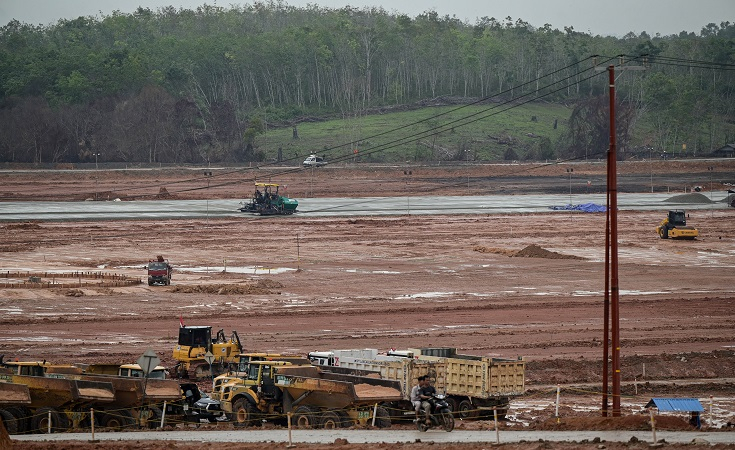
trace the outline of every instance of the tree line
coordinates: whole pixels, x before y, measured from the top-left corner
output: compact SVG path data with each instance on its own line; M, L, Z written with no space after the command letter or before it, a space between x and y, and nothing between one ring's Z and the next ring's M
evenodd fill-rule
M65 20L42 27L12 20L0 30L0 162L46 163L87 162L200 163L257 161L267 157L257 141L265 126L291 126L307 117L355 117L382 106L412 104L423 99L448 96L472 99L497 96L507 99L530 94L546 101L575 105L565 137L550 147L555 156L578 156L591 147L606 146L607 135L596 132L607 120L600 106L608 83L581 75L595 63L590 55L646 55L647 71L618 81L618 100L624 115L621 146L630 148L632 134L645 136L638 144L664 149L685 141L702 151L734 141L735 107L735 24L724 22L705 26L700 32L665 36L630 33L622 38L592 35L566 27L560 30L547 25L537 29L520 19L484 17L470 23L429 11L414 17L389 13L380 8L353 8L293 7L277 0L227 7L204 5L193 10L171 7ZM555 89L543 88L550 83L559 83Z

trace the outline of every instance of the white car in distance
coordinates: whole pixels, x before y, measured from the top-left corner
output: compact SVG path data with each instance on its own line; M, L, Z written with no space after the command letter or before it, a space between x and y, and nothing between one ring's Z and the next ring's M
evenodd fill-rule
M317 167L322 166L327 164L323 157L317 156L313 154L312 154L303 161L303 166L306 167Z

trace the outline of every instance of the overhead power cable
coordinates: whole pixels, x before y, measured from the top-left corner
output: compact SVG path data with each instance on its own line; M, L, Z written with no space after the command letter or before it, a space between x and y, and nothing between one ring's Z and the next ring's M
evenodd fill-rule
M530 92L485 109L437 126L427 130L422 131L381 144L363 154L370 155L413 142L445 132L452 128L461 127L526 104L568 88L569 84L565 84L560 87L540 95ZM580 72L577 72L539 88L539 92L556 85L572 79L576 83L582 82L600 75L596 73L578 80L579 75L592 69L591 67ZM555 73L576 65L591 58L590 57L579 62L533 80L516 87L507 89L497 96L519 89L525 85L532 84ZM496 96L489 96L482 99L431 117L440 117L475 104L491 99ZM296 172L306 170L300 167L284 169L268 175L271 177L287 175ZM353 155L345 155L332 160L338 162L351 159ZM221 186L241 183L241 181L235 181L220 184L215 186ZM365 139L388 134L390 132L383 132ZM347 144L341 144L330 149L339 148ZM423 122L429 119L425 119L413 123L415 124ZM403 126L392 130L398 130L408 127ZM498 109L505 108L491 113L486 112ZM518 101L525 97L532 97L526 100ZM204 188L192 188L191 190L199 190ZM615 59L610 57L606 62ZM184 192L189 190L181 190Z
M539 81L578 66L594 57L590 56L526 82L509 88L497 94L490 95L449 110L414 122L361 138L361 140L369 140L392 134L404 129L410 128L423 123L434 120L472 106L486 102L494 98L499 97L535 84ZM202 177L197 177L171 182L162 182L158 184L142 186L138 188L128 186L125 191L133 191L141 189L148 189L158 187L169 186L176 184L200 181ZM271 163L252 167L235 169L222 172L214 172L210 178L222 177L237 173L246 172L269 167L275 165ZM186 189L173 192L186 192L213 188L235 184L235 181L218 184L211 184L207 187L201 187ZM270 177L284 175L306 169L299 167L281 170ZM351 142L336 145L325 149L325 153L350 145ZM333 161L338 162L351 159L353 155L349 154L337 158ZM589 69L574 73L556 82L557 83L572 78ZM286 159L281 162L298 161L305 156L301 155L296 157ZM128 195L126 198L147 197L152 194ZM423 131L431 133L432 129ZM113 190L109 192L117 192L120 190ZM380 145L378 149L384 149ZM530 94L524 94L521 98L525 96ZM375 153L372 150L369 154Z

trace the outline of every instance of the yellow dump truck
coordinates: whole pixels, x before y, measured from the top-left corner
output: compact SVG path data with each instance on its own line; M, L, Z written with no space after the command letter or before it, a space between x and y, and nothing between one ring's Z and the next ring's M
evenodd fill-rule
M376 426L383 428L391 426L390 412L382 405L388 402L398 401L402 398L399 383L393 381L324 372L313 366L297 366L278 361L254 361L249 364L247 380L251 383L231 386L223 394L221 400L222 406L236 426L247 426L258 420L280 421L291 415L292 424L300 428L320 428L331 429L359 424L364 425L370 423L374 418Z
M499 418L505 417L510 400L525 393L525 361L521 358L509 359L457 354L456 348L424 348L388 352L384 355L380 354L377 349L352 349L310 353L310 359L325 370L343 373L375 374L384 379L398 381L403 399L391 406L407 411L413 411L410 402L410 391L417 382L418 376L428 375L437 391L447 394L447 400L456 416L465 419L476 418L497 408Z
M243 353L238 355L238 363L234 370L225 373L214 378L211 399L219 400L222 392L225 386L231 386L237 384L246 384L248 366L251 361L282 361L287 364L298 365L311 365L310 360L302 356L260 352Z
M73 428L88 428L91 424L90 409L104 406L114 401L115 397L115 390L111 383L103 381L87 380L73 380L60 377L0 374L0 380L26 386L30 395L30 404L12 404L23 413L19 418L19 431L40 433L64 431Z
M101 427L111 430L117 430L136 426L150 428L154 428L160 424L164 402L175 402L183 400L179 381L162 379L84 373L80 372L76 373L66 373L61 376L74 380L84 380L111 384L114 390L114 398L106 404L95 407L95 413L98 417L97 422ZM46 376L54 376L53 368L50 368Z
M160 423L163 402L182 402L182 392L178 382L174 380L154 379L131 376L118 376L124 368L130 374L134 373L136 365L117 365L117 375L86 373L79 367L72 365L55 365L44 362L12 362L3 364L4 368L0 376L0 382L4 382L0 392L10 392L5 384L12 383L23 386L28 392L31 402L9 402L1 409L10 410L17 422L14 429L21 433L30 432L43 433L90 428L92 423L91 409L94 409L94 423L102 428L115 430L133 426L154 427Z

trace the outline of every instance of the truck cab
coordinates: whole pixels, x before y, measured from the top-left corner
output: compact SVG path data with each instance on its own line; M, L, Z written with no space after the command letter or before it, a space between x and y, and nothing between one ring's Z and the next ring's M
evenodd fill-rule
M170 285L172 274L172 267L166 259L159 255L156 260L151 260L147 265L148 283L149 287L155 284Z

